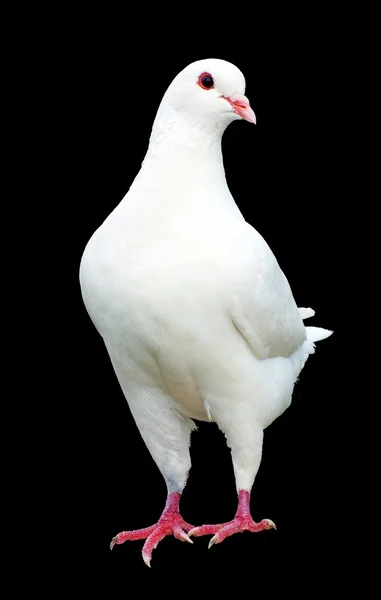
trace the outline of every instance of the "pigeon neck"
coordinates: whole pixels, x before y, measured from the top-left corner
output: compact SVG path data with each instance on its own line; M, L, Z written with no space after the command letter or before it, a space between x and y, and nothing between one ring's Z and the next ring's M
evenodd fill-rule
M133 207L136 212L142 211L146 220L149 213L151 222L163 222L171 227L176 223L205 220L243 218L229 190L226 180L222 157L221 138L226 125L224 123L213 126L210 122L205 125L187 120L181 115L170 118L166 112L164 118L157 118L154 124L147 153L139 173L131 186L129 200L126 206ZM132 203L131 198L136 198L138 202Z
M180 176L186 176L197 177L197 173L201 174L206 173L223 172L223 166L221 144L221 140L226 124L209 122L205 123L196 121L174 113L167 115L158 115L153 127L149 147L142 166L148 166L152 170L156 166L161 169L170 164L170 168Z

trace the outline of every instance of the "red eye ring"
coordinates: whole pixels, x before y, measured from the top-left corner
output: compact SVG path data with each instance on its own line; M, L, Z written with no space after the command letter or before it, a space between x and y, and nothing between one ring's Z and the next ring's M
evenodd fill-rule
M206 72L204 72L198 76L198 84L201 88L205 90L209 90L213 88L214 86L214 82L213 78L210 73Z

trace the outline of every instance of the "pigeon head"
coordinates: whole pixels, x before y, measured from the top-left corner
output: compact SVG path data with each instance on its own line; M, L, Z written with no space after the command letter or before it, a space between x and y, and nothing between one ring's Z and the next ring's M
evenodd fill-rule
M206 59L191 63L175 77L167 89L162 99L153 124L148 151L144 163L160 162L162 170L163 162L168 160L168 170L185 169L186 161L197 158L199 172L201 168L201 163L206 161L206 153L215 156L221 152L221 136L231 121L243 119L251 123L256 123L256 117L245 94L245 79L242 73L235 65L220 59ZM176 168L173 161L177 161ZM218 165L222 162L218 159ZM204 165L204 171L208 168Z
M256 117L245 94L245 78L239 69L234 65L226 61L218 59L205 59L190 64L177 75L170 85L162 100L161 111L172 110L181 118L193 121L201 125L218 126L223 129L234 120L243 119L251 123L256 123Z

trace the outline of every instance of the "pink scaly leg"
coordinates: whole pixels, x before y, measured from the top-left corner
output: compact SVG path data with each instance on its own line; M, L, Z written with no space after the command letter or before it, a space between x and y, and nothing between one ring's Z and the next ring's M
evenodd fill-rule
M254 522L250 513L250 492L246 490L240 490L238 496L238 508L235 516L232 521L215 525L203 525L192 529L188 532L189 536L193 536L197 537L205 535L215 534L211 539L209 543L209 548L214 544L220 543L226 538L236 533L245 531L256 532L273 528L276 529L275 523L268 519L264 519L258 523Z
M174 535L177 539L193 543L186 533L193 529L193 526L184 521L179 512L179 505L181 496L180 492L169 493L165 508L157 524L143 529L122 532L115 536L111 542L110 547L112 550L115 544L121 544L128 540L133 540L146 539L142 552L143 559L146 565L150 567L150 563L152 556L152 552L161 540L168 535Z

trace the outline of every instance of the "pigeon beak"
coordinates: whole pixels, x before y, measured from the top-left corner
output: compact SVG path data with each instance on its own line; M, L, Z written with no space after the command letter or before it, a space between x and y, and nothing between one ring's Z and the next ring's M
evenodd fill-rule
M246 96L242 96L238 94L233 95L225 98L231 105L235 113L237 114L243 119L251 123L256 124L256 117L254 112L250 106L249 101Z

